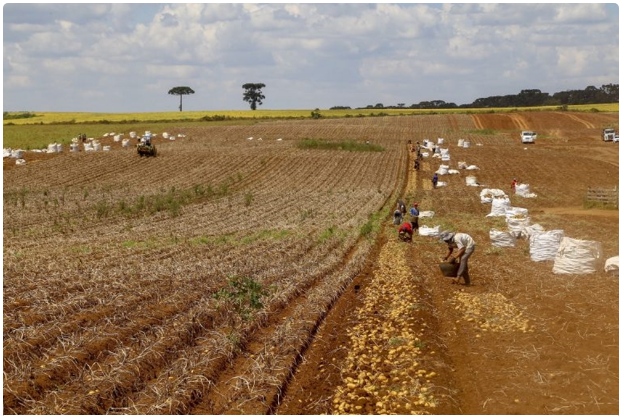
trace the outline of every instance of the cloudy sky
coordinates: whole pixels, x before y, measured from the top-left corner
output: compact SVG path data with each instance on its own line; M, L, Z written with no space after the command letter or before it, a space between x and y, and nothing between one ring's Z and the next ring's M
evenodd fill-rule
M12 4L3 5L3 73L4 111L53 111L128 112L177 111L179 98L166 93L175 86L190 86L196 93L183 99L184 111L250 109L242 97L244 82L266 83L264 104L258 109L324 109L337 105L359 107L379 103L386 105L410 104L437 99L464 105L480 97L518 93L522 89L536 88L549 93L619 82L619 6L615 4L394 4L378 3L300 4L290 3L134 4L116 3L92 4Z

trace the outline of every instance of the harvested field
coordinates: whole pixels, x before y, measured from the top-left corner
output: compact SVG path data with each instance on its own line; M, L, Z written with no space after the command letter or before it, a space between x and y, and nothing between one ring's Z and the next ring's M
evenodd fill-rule
M317 413L612 414L619 410L619 308L615 301L619 281L600 272L581 276L554 276L551 263L530 261L527 242L519 240L516 248L492 248L488 234L490 228L506 228L503 218L485 218L490 206L480 204L479 188L465 186L465 177L472 172L481 184L508 191L512 176L529 185L538 198L512 197L512 205L528 208L531 218L548 229L562 228L568 237L601 241L605 258L619 255L619 222L614 210L580 211L587 186L614 187L619 177L619 145L601 142L598 135L605 124L619 124L618 113L538 113L446 115L271 122L250 126L186 127L169 133L187 135L174 141L155 138L159 156L146 159L110 140L111 152L48 155L27 153L25 167L4 160L3 332L4 413L220 414L225 413ZM438 275L437 258L447 250L434 238L416 236L412 244L399 243L389 217L396 199L402 196L437 215L421 223L470 233L479 244L471 262L472 287L459 288ZM448 187L433 190L429 180L441 162L434 157L423 161L420 171L413 171L406 142L444 137L454 168L459 160L481 168L444 178ZM300 149L294 144L305 139L370 142L385 148L377 152ZM517 137L522 124L539 132L538 144L523 147ZM365 336L371 319L385 330ZM470 139L471 149L456 147L459 138Z

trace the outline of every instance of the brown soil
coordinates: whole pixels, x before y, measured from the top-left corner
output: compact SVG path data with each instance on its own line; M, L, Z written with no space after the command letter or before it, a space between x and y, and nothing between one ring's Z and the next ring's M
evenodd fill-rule
M512 197L512 205L528 208L532 221L548 230L562 229L568 237L601 242L605 258L619 254L619 210L581 209L587 186L613 188L619 175L619 145L600 141L601 127L619 122L619 114L517 112L502 114L327 120L323 123L291 122L192 131L197 139L162 144L157 159L135 159L135 149L117 149L106 155L26 154L25 176L11 160L5 160L4 358L5 362L4 413L42 413L329 414L343 411L334 401L349 381L344 377L356 348L350 329L357 328L370 298L372 284L384 278L383 261L395 243L407 266L396 271L405 275L416 304L395 305L406 311L421 365L436 376L415 376L415 368L397 368L433 394L428 402L405 396L406 387L390 384L394 396L407 405L393 413L452 414L617 414L619 406L619 309L616 302L619 280L600 271L589 275L553 275L551 262L531 262L528 243L519 239L515 248L492 247L488 230L506 228L503 218L487 218L489 206L480 204L479 188L465 186L465 176L475 175L479 183L508 191L512 176L529 185L538 198ZM397 242L396 229L386 217L375 241L316 237L340 228L341 205L328 206L332 198L356 198L375 207L398 196L436 214L420 224L470 233L478 244L470 263L472 286L453 285L436 267L447 248L435 238L416 236L411 244ZM186 206L182 215L97 219L94 193L114 203L174 186L185 189L197 183L218 183L235 178L229 199ZM291 281L294 289L249 320L213 301L213 295L228 285L227 276L238 273L260 276L272 289ZM424 159L417 173L400 149L407 140L444 137L451 152L451 166L462 160L481 169L443 177L449 186L432 190L430 179L442 161L433 158ZM377 156L300 152L291 145L292 139L277 144L275 136L310 137L317 134L332 138L353 136L383 143L389 150ZM244 231L256 229L273 232L305 219L302 238L243 240L227 215L249 190L256 199L249 209L242 209ZM524 128L538 131L538 144L523 147L517 134ZM385 413L384 407L367 398L357 413ZM264 143L246 142L255 129L264 129ZM368 214L355 217L359 204L347 218L363 225ZM286 214L283 225L262 225L265 221ZM473 144L468 150L455 145L466 134ZM375 192L381 196L369 202L359 196ZM316 165L331 174L314 175ZM216 245L211 237L227 237Z
M612 293L619 289L618 279L599 274L588 276L560 276L550 273L553 264L538 264L530 261L524 248L499 250L497 255L487 248L488 238L476 234L475 239L484 241L485 249L478 249L473 258L472 287L462 288L450 284L436 272L436 258L444 253L444 249L422 237L416 237L407 254L413 274L422 276L421 296L425 297L432 310L431 331L439 354L434 359L440 378L435 384L443 394L438 407L424 411L434 414L613 414L619 409L619 356L615 352L619 322L619 310L614 304ZM363 289L373 277L374 263L370 261L364 273L358 276L325 320L286 392L285 399L276 411L280 414L320 414L336 412L332 401L343 382L339 365L352 347L347 331L356 321L356 315L363 302ZM506 130L535 129L552 130L557 138L539 141L535 149L552 148L578 157L585 163L577 168L583 173L600 160L609 171L608 185L612 185L619 156L619 149L594 141L595 151L589 147L605 118L594 115L570 116L560 113L503 114L473 116L476 128ZM532 217L553 227L566 229L566 234L605 242L605 258L619 253L619 241L610 242L604 235L619 235L619 211L587 209L572 205L544 207L536 200L517 200L514 205L529 207ZM468 211L469 205L462 205L463 193L455 188L452 194L429 190L429 180L420 176L411 182L410 197L446 216L458 206ZM480 300L523 320L525 330L510 330L506 322L491 330L485 327L496 315L481 317L484 311L463 315L464 307L456 302L460 295ZM484 147L478 148L477 157L465 156L483 169L473 172L483 177L488 171ZM571 187L569 180L548 177L547 192L554 185ZM537 184L541 177L522 169L518 177ZM577 146L563 147L557 137L572 137ZM553 164L550 154L544 153L540 162ZM508 166L503 166L506 184L511 172ZM426 172L430 163L424 162L420 172ZM471 224L461 223L459 227L472 230ZM458 151L457 161L465 159Z

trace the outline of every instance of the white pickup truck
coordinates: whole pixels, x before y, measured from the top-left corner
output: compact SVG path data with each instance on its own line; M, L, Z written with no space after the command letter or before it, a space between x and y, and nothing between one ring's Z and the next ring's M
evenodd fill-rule
M537 135L535 132L531 131L522 131L521 134L521 142L524 143L535 143L536 139L537 139Z
M603 130L602 137L603 141L608 141L612 142L619 141L619 139L614 129L610 128L608 128Z

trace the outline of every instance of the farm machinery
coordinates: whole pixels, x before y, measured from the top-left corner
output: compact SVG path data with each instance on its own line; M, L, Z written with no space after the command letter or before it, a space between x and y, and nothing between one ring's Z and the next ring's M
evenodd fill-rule
M157 151L156 147L152 144L151 139L151 135L149 131L140 141L136 146L138 155L141 157L144 156L153 156L153 157L157 155Z
M156 156L157 152L156 148L153 144L143 143L142 142L137 144L137 152L140 157L145 156Z
M607 128L603 130L602 137L603 141L608 142L606 141L615 142L619 141L619 136L616 135L615 129L609 128Z

